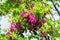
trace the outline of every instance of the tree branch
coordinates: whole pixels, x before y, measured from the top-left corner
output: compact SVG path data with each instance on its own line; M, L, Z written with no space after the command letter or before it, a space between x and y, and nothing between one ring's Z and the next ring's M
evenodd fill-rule
M53 1L54 0L51 0L52 3L55 9L59 15L60 17L60 12L59 11L55 5Z

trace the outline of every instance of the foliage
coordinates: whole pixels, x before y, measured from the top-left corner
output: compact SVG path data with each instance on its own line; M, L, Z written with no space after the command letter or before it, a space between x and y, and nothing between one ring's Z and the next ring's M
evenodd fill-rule
M51 17L49 18L44 17L48 14L52 14L50 12L51 11L51 5L48 5L48 4L44 3L40 0L37 1L37 0L29 0L27 1L27 0L24 0L24 1L23 0L10 0L8 1L8 0L6 0L3 4L0 4L0 11L2 15L5 15L6 14L6 15L9 15L9 17L10 18L9 21L11 23L9 31L6 33L5 34L0 34L0 39L2 39L2 40L11 40L12 39L12 40L29 40L33 38L37 38L37 40L44 40L45 39L45 40L50 40L51 38L52 40L56 40L56 38L60 38L60 33L59 32L60 32L60 21L59 21L60 19L56 21L53 21ZM44 0L44 2L47 2L48 0ZM9 14L13 14L10 16ZM26 34L26 36L23 33L25 33ZM54 26L57 25L57 27ZM27 30L30 30L27 32ZM31 33L31 35L29 35ZM4 10L2 11L2 10ZM29 32L29 34L28 33ZM29 35L29 36L28 35Z

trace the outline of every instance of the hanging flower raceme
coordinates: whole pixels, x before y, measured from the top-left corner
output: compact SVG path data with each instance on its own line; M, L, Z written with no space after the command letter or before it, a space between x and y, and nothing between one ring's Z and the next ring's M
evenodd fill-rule
M46 35L46 32L41 32L41 37L47 39L45 40L50 40L50 37Z
M42 27L42 23L39 23L39 22L35 25L39 27L37 28L41 28Z
M21 34L22 32L22 28L23 30L22 25L20 22L17 22L16 25L17 30L17 34Z
M16 25L17 30L22 30L22 24L19 22L17 22Z
M28 28L30 32L33 31L34 31L34 26L30 25L32 24L28 22Z
M45 32L41 32L41 37L44 38L46 37L46 33Z
M34 27L32 26L30 26L29 29L30 31L34 31Z
M17 27L21 27L21 23L19 22L17 22L16 25Z
M26 12L21 12L20 15L21 19L22 18L26 17Z
M16 23L14 22L11 23L10 31L13 32L16 26Z

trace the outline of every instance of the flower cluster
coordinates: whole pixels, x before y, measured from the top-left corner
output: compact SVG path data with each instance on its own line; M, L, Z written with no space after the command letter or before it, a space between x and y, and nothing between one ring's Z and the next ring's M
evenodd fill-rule
M29 31L29 32L34 32L37 31L36 29L38 28L39 29L42 27L43 24L46 22L45 18L42 18L41 20L38 20L38 18L36 18L32 10L30 10L28 11L29 14L27 15L27 13L25 11L20 13L20 18L21 18L23 19L26 18L27 20L26 20L26 23L28 27L27 27ZM22 35L22 33L23 33L23 35L25 35L22 31L24 30L23 25L21 22L12 22L10 27L10 32L13 32L15 28L17 29L17 34ZM43 38L43 37L46 37L46 34L41 32L41 36ZM11 34L8 32L6 33L8 35L8 34ZM24 25L25 25L25 24ZM27 34L26 35L27 35Z
M6 1L5 5L6 4L8 3L6 2L9 2L8 5L4 6L2 4L3 8L1 8L1 11L4 7L4 10L7 10L3 12L4 14L4 12L7 13L7 12L12 14L13 15L8 17L12 19L9 19L9 20L11 23L10 27L8 32L6 32L6 35L8 35L10 40L36 40L40 40L39 36L40 37L43 39L45 38L46 40L50 40L50 36L47 35L47 33L49 30L48 29L50 28L45 27L47 24L47 20L45 19L47 19L45 15L48 14L49 10L50 12L50 6L49 5L45 5L45 4L39 1L35 1L31 0L33 1L27 0L29 1L25 0L24 1L22 0L9 0L11 1ZM38 34L37 32L38 30ZM6 8L5 9L5 7L6 7ZM48 8L47 9L47 7L48 7ZM12 9L13 9L13 10L12 11ZM46 25L45 26L45 24L46 24ZM48 27L49 27L49 26L48 25ZM45 31L45 29L46 29L46 30ZM25 38L26 38L27 39L25 39ZM28 38L29 38L30 39L28 39Z

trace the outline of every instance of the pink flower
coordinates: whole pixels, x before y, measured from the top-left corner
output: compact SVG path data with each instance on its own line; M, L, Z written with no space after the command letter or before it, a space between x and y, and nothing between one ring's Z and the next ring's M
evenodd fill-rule
M29 10L29 15L33 15L33 14L32 10Z
M9 35L10 33L11 32L6 32L6 35Z
M23 17L21 18L26 17L26 12L21 12L20 15L20 17Z
M30 14L28 16L28 22L34 23L34 25L37 21L37 18L35 18L32 11L30 9L29 12Z
M34 23L34 25L37 21L37 20L33 15L29 15L28 18L28 22Z
M11 23L10 31L13 32L16 26L16 23L14 22Z

